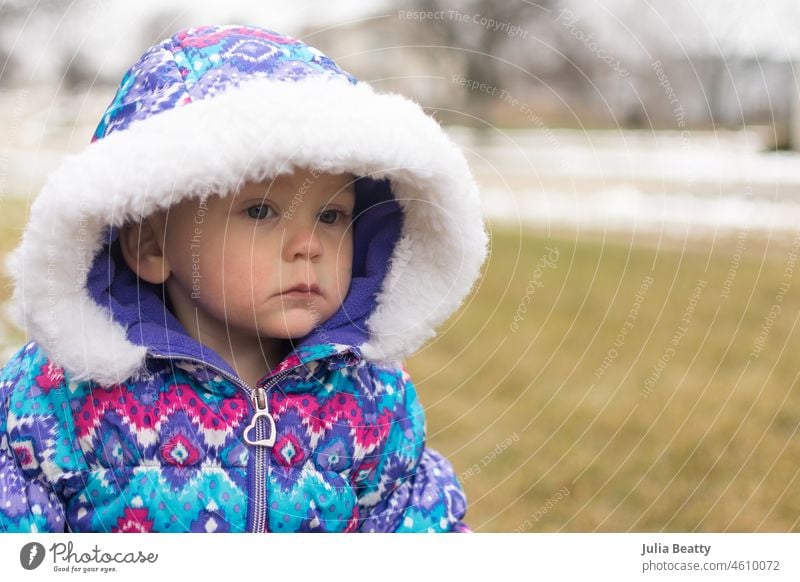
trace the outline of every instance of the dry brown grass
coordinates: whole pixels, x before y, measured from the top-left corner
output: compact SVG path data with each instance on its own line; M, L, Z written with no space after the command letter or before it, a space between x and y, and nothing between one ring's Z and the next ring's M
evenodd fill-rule
M726 299L720 295L733 263L736 236L683 244L659 244L651 237L579 237L566 233L545 237L494 227L492 256L481 285L467 305L447 323L446 332L407 363L428 414L429 444L450 457L467 491L470 503L467 522L483 531L798 531L800 517L799 360L800 261L789 279L783 277L793 233L770 241L749 232ZM518 331L509 327L546 245L560 250L556 268L545 268ZM687 329L651 390L644 387L680 325L698 280L706 281ZM782 280L792 283L758 357L750 354ZM647 275L654 278L624 343L615 349L614 342L632 307L635 294ZM594 374L612 347L618 354L600 378ZM485 458L497 444L514 435L519 439L493 457Z

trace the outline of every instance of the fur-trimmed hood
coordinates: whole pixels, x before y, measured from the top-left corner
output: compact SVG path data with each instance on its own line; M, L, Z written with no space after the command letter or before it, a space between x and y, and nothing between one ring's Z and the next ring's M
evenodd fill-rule
M34 202L20 245L6 259L6 270L15 283L7 314L76 380L90 379L108 385L142 373L148 352L199 357L230 370L221 358L192 339L164 305L160 287L139 280L122 259L116 232L120 226L189 198L215 192L228 195L248 180L259 181L301 167L359 175L354 230L354 261L351 288L341 310L296 344L337 343L355 346L365 359L377 361L400 360L414 353L461 304L475 282L486 255L488 239L481 214L478 189L461 151L417 104L397 94L381 94L340 69L320 52L294 39L253 27L220 26L186 29L150 48L125 75L89 146L69 158L50 177Z

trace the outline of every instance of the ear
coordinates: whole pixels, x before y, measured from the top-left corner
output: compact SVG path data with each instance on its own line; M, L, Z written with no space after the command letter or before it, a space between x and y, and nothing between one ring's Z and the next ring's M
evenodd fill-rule
M165 282L171 272L170 266L164 251L165 217L163 211L151 215L137 223L124 225L119 230L119 238L122 254L129 268L142 279L150 283L159 284Z

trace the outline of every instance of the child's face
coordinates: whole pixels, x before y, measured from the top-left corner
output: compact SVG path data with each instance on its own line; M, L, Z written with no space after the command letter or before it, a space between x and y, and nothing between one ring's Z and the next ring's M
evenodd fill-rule
M165 284L176 315L189 329L197 323L200 333L216 340L232 337L300 338L333 315L341 305L349 289L352 264L352 217L355 201L353 176L318 173L316 177L307 170L297 169L294 173L259 183L249 182L236 194L223 198L212 196L204 203L196 199L186 200L171 208L165 218L163 244ZM318 288L309 292L285 293L299 284Z

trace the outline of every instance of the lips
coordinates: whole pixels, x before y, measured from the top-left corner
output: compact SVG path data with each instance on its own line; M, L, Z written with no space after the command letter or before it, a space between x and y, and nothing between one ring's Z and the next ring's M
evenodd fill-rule
M314 284L310 285L304 284L298 284L279 293L282 294L296 293L313 294L320 294L320 290L318 285Z

